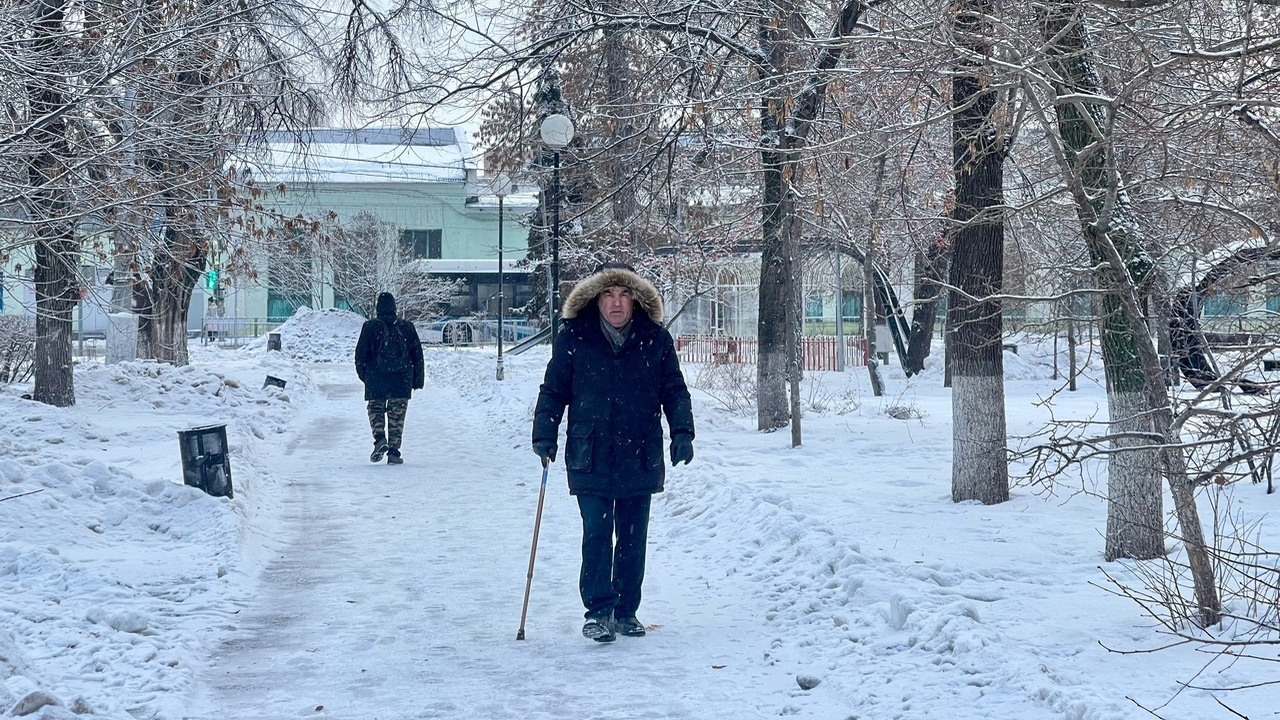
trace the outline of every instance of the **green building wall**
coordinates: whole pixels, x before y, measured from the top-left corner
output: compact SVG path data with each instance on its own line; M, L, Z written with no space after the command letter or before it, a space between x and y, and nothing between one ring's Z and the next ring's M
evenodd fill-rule
M371 212L394 225L398 231L411 230L440 230L440 260L498 260L498 211L496 198L471 196L467 194L472 185L452 182L399 182L394 183L331 183L293 188L271 204L285 217L301 214L306 217L320 217L332 210L340 224L349 223L360 212ZM237 296L228 310L242 317L268 318L277 321L269 312L270 264L264 251L255 256L257 279L237 285L234 278L229 279ZM524 195L519 200L507 199L503 214L503 257L506 265L524 258L527 250L528 229L521 224L521 217L533 209L532 196ZM316 291L322 308L334 307L332 288L326 285Z

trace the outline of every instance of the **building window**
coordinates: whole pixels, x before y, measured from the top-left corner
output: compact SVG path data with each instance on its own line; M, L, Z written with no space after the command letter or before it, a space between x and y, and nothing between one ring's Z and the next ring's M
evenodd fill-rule
M811 318L821 318L823 315L823 298L818 293L810 293L807 299L806 306L806 317Z
M1236 293L1222 293L1210 295L1203 300L1202 313L1205 317L1215 316L1219 317L1226 316L1243 315L1247 307L1247 295Z
M400 237L400 244L402 251L406 254L408 259L414 260L421 259L440 259L442 255L442 230L438 229L429 230L403 230Z
M860 319L862 314L862 297L859 290L851 289L846 289L842 294L842 318L847 319Z

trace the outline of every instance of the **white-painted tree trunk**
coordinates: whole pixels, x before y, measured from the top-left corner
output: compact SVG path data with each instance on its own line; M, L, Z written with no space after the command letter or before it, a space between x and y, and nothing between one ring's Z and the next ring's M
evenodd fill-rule
M1105 545L1105 559L1110 562L1119 558L1151 559L1164 555L1164 537L1161 474L1153 469L1159 467L1161 460L1159 450L1124 450L1132 447L1155 444L1151 439L1127 437L1112 440L1108 466L1108 512ZM1140 432L1149 433L1152 428L1147 400L1143 392L1113 392L1108 395L1111 433Z
M995 504L1008 500L1008 485L1005 430L1006 424L1002 376L976 376L956 374L952 378L953 452L952 485L953 502L977 499L985 504Z

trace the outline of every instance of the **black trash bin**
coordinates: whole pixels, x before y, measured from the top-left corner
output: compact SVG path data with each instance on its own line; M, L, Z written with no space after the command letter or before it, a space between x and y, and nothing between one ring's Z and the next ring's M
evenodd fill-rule
M267 347L268 351L282 351L282 340L281 333L277 332L268 332Z
M184 480L185 485L197 487L211 495L233 497L228 445L225 425L208 425L178 432Z
M281 378L269 375L267 375L264 382L263 389L272 386L284 389L286 386L287 381Z

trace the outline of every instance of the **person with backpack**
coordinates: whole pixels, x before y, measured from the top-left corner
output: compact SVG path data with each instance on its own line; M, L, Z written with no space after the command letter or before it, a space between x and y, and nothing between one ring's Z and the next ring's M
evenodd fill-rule
M424 359L420 341L414 324L397 316L396 300L391 293L383 292L378 295L376 302L376 317L363 324L355 352L356 373L364 385L368 416L374 439L374 449L370 457L371 462L380 462L385 454L388 464L402 464L401 445L408 403L413 391L424 387Z
M618 634L640 638L647 630L636 616L645 569L646 546L652 494L663 491L665 474L663 430L660 418L665 415L670 435L669 453L672 465L693 460L694 422L690 397L671 335L662 325L663 301L655 286L624 263L606 263L574 287L563 304L563 325L555 340L535 407L531 445L545 467L556 460L559 425L568 411L564 457L570 494L578 501L583 528L579 590L585 610L584 636L598 642L613 642Z

